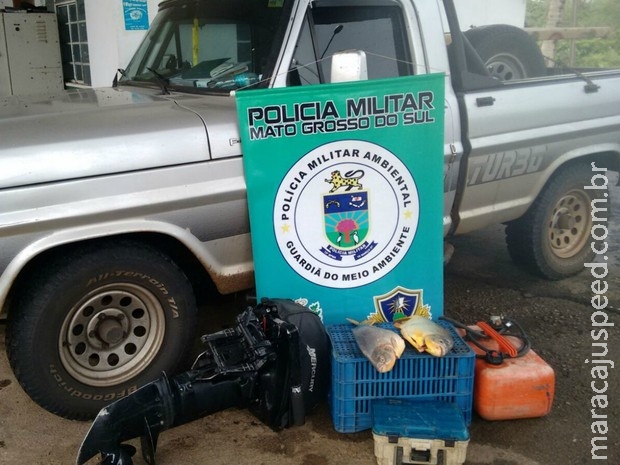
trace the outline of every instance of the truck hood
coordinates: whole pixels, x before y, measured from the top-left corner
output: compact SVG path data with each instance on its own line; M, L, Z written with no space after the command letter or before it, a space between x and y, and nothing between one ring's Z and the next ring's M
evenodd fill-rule
M139 88L104 88L100 89L70 89L56 97L18 96L0 98L0 188L20 186L71 179L203 161L210 158L209 145L203 119L192 111L177 104L172 96L157 95L156 91Z

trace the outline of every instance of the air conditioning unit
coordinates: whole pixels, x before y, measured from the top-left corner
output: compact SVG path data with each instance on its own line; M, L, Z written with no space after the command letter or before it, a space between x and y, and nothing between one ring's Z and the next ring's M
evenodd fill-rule
M64 88L57 21L56 14L49 12L31 12L23 10L0 12L0 96L34 94L43 93L47 94L56 93Z

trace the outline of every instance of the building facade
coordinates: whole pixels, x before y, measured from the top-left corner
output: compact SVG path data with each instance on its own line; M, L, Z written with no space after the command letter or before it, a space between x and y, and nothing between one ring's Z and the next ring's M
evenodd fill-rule
M110 85L118 68L125 67L144 36L157 11L158 0L139 0L133 1L113 0L46 0L48 10L56 12L58 19L63 67L65 83L70 86L87 86L98 87ZM134 24L136 5L145 10L146 16Z

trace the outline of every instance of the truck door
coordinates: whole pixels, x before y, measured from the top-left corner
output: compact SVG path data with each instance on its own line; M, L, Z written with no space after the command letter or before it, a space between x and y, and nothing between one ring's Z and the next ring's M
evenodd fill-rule
M476 24L460 21L457 10L448 15L452 40L450 54L454 85L460 96L465 128L463 141L467 149L459 180L458 233L466 233L493 224L508 222L520 218L532 204L556 170L567 161L589 154L605 152L605 119L617 114L617 109L605 93L605 87L596 84L586 74L546 67L545 59L533 37L522 27L525 19L512 17L512 24ZM556 222L551 218L547 225L552 236ZM446 10L450 8L452 0L445 0ZM569 235L561 240L570 242Z
M364 50L367 60L368 79L378 79L446 71L449 67L444 45L436 52L430 53L419 26L422 17L426 17L424 34L436 38L443 38L443 32L438 19L437 8L428 2L421 2L415 6L410 2L377 1L370 4L361 0L346 1L317 0L306 10L299 13L303 15L298 32L293 34L290 43L285 45L287 51L274 86L305 86L329 82L331 70L331 58L334 53L347 50ZM462 151L455 135L459 133L458 120L458 105L449 85L447 86L445 106L444 190L444 232L448 231L451 223L450 214L456 190L455 176Z

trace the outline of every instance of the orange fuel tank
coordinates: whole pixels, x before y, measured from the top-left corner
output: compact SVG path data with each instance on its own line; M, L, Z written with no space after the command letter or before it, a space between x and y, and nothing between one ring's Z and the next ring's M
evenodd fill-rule
M476 358L473 395L473 407L479 416L487 420L506 420L541 417L547 415L551 411L555 388L555 374L553 368L544 361L540 356L530 349L525 355L517 358L506 358L498 365L494 365L480 358ZM498 344L491 338L479 340L487 349L498 350ZM518 338L507 336L507 338L517 349L522 343ZM477 355L485 353L473 343L468 342ZM470 327L479 330L477 326Z

